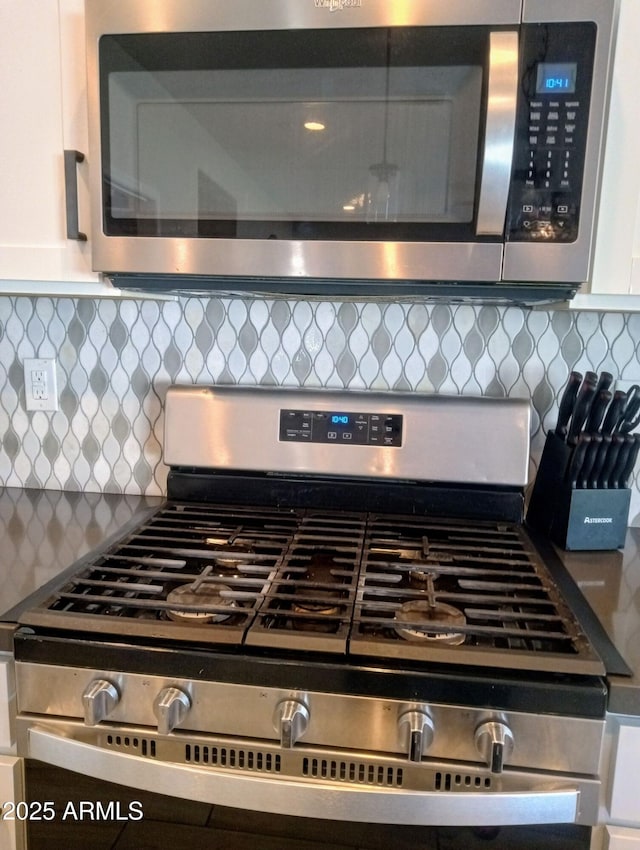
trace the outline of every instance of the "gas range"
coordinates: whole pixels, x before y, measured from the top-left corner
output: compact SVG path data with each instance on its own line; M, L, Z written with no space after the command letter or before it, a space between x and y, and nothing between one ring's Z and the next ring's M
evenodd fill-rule
M531 537L521 522L528 465L529 406L521 401L223 387L171 387L166 397L165 460L170 467L167 503L28 600L15 639L19 742L24 754L62 765L78 757L90 774L226 804L313 816L326 804L331 818L394 823L596 823L608 668L625 666L603 639L583 600L548 545Z

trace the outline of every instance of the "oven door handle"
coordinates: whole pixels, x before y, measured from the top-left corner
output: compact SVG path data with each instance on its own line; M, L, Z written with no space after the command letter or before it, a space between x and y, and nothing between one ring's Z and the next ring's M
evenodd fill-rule
M214 804L296 816L371 823L397 823L430 826L457 825L476 826L575 823L579 814L580 792L578 788L560 787L518 792L423 792L365 786L350 786L340 783L300 781L258 776L158 761L117 751L109 751L32 726L28 732L29 756L40 761L123 786Z
M476 234L502 236L504 231L513 160L516 116L519 58L517 32L491 32L490 39L486 126L476 228Z

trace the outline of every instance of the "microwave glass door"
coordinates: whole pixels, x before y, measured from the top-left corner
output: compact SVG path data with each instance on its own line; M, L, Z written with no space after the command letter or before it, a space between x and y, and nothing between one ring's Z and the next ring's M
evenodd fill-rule
M402 28L109 35L100 39L101 128L104 230L110 236L218 237L236 239L324 239L473 240L489 43L488 28Z

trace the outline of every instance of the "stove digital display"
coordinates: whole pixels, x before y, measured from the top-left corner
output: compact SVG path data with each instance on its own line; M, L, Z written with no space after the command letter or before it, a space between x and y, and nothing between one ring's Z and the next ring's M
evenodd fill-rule
M347 445L360 445L401 447L403 418L400 414L339 412L327 411L310 411L290 409L282 409L280 413L280 440L290 442L305 442Z

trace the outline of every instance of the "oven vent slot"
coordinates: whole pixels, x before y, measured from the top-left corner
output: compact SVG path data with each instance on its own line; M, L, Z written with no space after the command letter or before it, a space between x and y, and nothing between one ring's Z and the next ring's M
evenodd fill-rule
M186 744L185 749L185 761L189 763L202 764L220 767L271 773L281 773L281 758L279 754L266 753L259 751L220 747L214 747Z
M136 750L141 756L155 758L156 756L156 742L153 740L149 740L135 736L123 735L114 735L110 734L106 736L107 745L115 749L124 750Z
M434 787L436 791L461 791L486 790L491 788L491 778L486 776L459 774L436 772L434 779Z
M350 762L310 758L303 758L303 776L362 784L375 785L391 787L401 787L403 783L403 769L380 765L369 764L361 762Z

